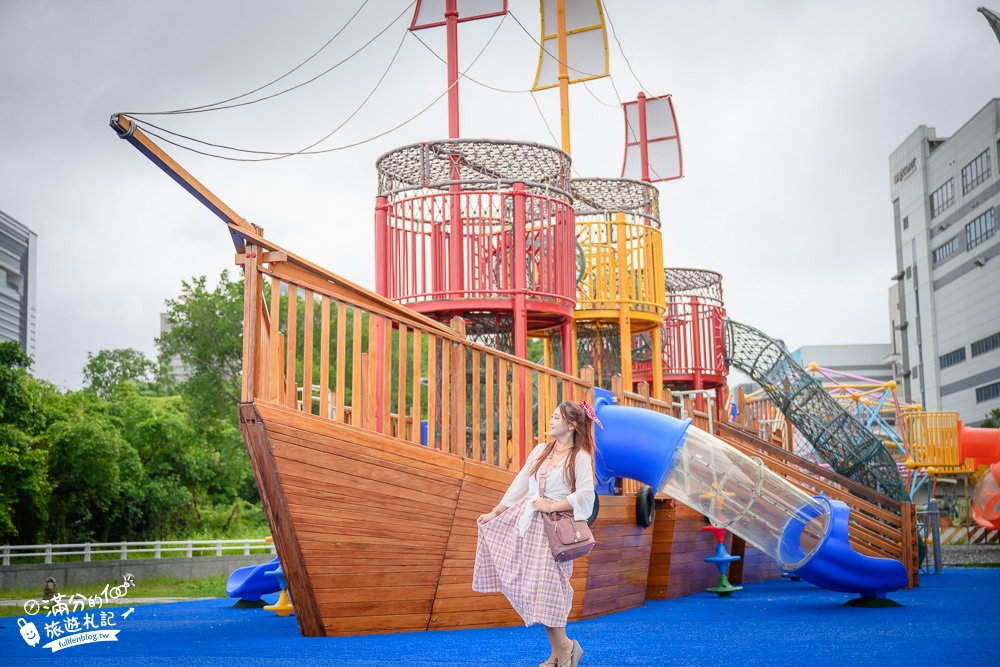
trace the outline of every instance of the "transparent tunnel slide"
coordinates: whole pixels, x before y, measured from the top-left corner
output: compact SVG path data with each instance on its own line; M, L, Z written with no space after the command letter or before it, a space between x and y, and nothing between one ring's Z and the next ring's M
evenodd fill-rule
M683 421L651 411L614 405L610 393L598 390L594 404L603 428L596 428L598 481L605 484L617 477L637 479L708 517L715 526L723 527L773 558L781 568L825 589L878 598L908 585L905 565L893 559L868 557L853 550L848 539L849 506L822 496L811 497L767 468L760 459L748 457L718 438L691 425L691 420Z

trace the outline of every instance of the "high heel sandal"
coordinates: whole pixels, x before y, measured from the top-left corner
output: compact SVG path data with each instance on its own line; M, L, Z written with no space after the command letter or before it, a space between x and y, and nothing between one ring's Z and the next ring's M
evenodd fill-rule
M556 666L559 667L563 667L568 664L569 667L577 667L584 654L584 652L581 646L577 640L573 640L573 646L570 657L566 660Z

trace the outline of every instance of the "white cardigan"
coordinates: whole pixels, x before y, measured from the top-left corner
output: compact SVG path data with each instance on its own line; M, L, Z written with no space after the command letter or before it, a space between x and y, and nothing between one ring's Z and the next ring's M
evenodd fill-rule
M545 497L553 501L567 499L573 509L575 520L588 520L592 514L595 498L595 486L592 457L580 450L576 456L575 466L576 478L576 491L571 493L568 476L566 472L566 460L550 470L546 480ZM525 463L500 502L502 506L509 508L526 498L533 500L538 497L539 483L537 476L530 476L529 472L545 448L545 443L536 446L529 455ZM532 501L526 504L518 525L521 535L525 534L536 511Z

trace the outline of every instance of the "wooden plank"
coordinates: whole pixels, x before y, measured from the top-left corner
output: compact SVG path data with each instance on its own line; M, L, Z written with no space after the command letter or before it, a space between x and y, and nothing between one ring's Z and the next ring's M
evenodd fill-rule
M336 353L336 393L337 401L334 407L334 418L338 421L347 423L346 401L346 364L347 360L346 347L346 329L347 321L346 304L341 301L337 303L337 330Z
M398 329L397 341L398 349L398 362L395 385L397 392L396 410L397 422L396 437L406 440L407 414L408 414L406 397L408 385L407 364L407 329L405 324L401 324Z
M285 493L271 451L265 427L253 405L244 404L239 407L240 428L243 434L266 514L273 533L289 590L295 599L296 615L301 633L306 636L323 636L326 632L316 603L306 561L300 549L299 543L285 499Z
M303 367L302 398L302 410L312 415L312 394L313 358L314 318L315 300L312 292L306 289L304 297Z
M297 408L297 371L296 367L297 347L297 310L298 300L295 284L289 284L287 295L287 318L286 349L285 378L286 383L285 390L285 404L292 409Z
M258 271L257 247L251 245L246 248L246 257L244 279L244 292L243 335L241 401L245 403L252 401L259 388L255 387L258 366L257 353L258 345L262 344L258 339L258 329L255 320L258 315L258 299L262 297L259 291L260 275Z
M380 366L382 373L378 379L381 398L379 409L382 421L381 431L385 434L391 434L391 412L390 407L393 369L392 364L392 347L393 327L391 321L384 318L379 318L380 325L383 338L381 346L382 354L382 360Z
M440 443L437 433L438 408L441 400L441 395L438 391L437 383L438 379L437 362L437 337L428 336L428 355L427 370L428 380L427 413L428 428L427 447L440 450Z
M352 382L351 386L352 400L352 409L351 424L360 428L364 428L364 412L361 408L365 403L363 383L362 364L363 357L362 346L364 319L364 313L360 308L354 307L352 315ZM338 392L340 402L346 405L346 394Z
M371 634L419 631L427 629L428 613L388 614L376 616L360 616L349 614L345 616L331 616L327 622L325 628L327 636L351 636L359 634Z
M330 363L329 355L330 349L330 302L328 297L324 295L321 297L320 352L320 378L319 401L319 416L329 418L330 414L329 396L330 392L330 383L329 379Z
M484 356L485 370L485 441L485 456L483 460L493 465L500 465L499 457L494 454L496 443L494 435L494 416L497 412L494 387L495 383L494 369L496 362L495 358L488 356Z
M270 355L268 393L268 400L278 401L283 383L282 379L284 375L280 370L283 359L282 354L282 337L279 327L281 317L280 310L280 281L275 278L271 278L271 306L270 311L271 315L270 326Z
M416 329L412 331L413 347L413 358L412 399L411 416L413 426L411 437L412 442L416 444L421 444L422 424L421 426L422 405L421 392L422 388L421 381L421 367L423 354L422 345L422 336L420 331Z
M451 342L446 339L440 339L441 348L439 356L441 367L439 380L441 387L440 421L441 425L441 436L440 449L445 452L456 453L453 447L455 436L451 419L451 414L453 399L453 388L451 384L451 355L450 350Z
M271 351L270 332L270 319L267 303L264 294L264 280L258 275L257 287L258 291L257 305L256 334L255 354L257 358L255 369L254 392L253 399L262 398L269 401L268 391L270 384L270 355Z
M483 422L482 415L481 395L482 383L480 370L482 358L480 351L473 349L471 353L471 373L472 383L471 387L472 399L471 415L472 419L472 440L471 444L472 452L472 458L477 461L483 459L482 442L482 430L480 426Z
M259 410L263 418L269 423L273 423L277 433L285 434L292 438L303 438L306 442L334 446L344 452L353 452L357 457L376 456L381 459L396 461L434 473L460 480L464 475L466 462L460 457L442 453L351 426L333 422L275 405L260 404Z
M509 393L509 383L507 379L507 362L499 359L497 374L498 392L497 390L498 412L497 447L498 453L498 465L503 468L517 470L516 461L512 461L509 456L508 445L509 440L508 436L507 417L508 413L507 406L507 401Z

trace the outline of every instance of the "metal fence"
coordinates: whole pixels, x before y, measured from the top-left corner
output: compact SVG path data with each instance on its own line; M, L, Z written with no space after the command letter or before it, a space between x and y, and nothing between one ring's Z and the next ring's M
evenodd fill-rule
M17 559L23 560L37 558L44 558L44 564L52 563L55 556L65 561L77 561L90 562L94 556L116 556L121 560L127 560L130 554L152 554L152 558L160 558L164 556L181 557L239 555L249 555L257 553L275 553L274 546L264 538L256 539L164 541L67 544L21 545L3 545L0 549L2 553L2 565L10 565L12 560Z

